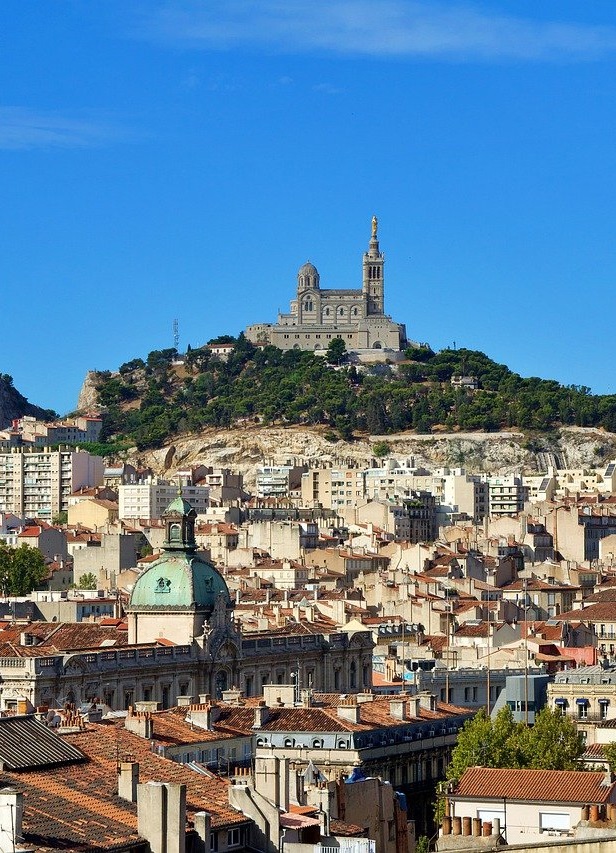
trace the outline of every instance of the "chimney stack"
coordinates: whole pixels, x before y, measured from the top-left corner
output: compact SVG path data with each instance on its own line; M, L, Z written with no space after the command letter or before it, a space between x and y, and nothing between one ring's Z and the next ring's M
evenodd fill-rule
M130 802L137 802L137 789L139 781L139 764L136 762L122 762L119 767L118 772L118 796Z

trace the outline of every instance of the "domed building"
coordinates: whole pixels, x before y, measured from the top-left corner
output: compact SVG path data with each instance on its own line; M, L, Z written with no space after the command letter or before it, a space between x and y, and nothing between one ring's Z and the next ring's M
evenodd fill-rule
M81 631L75 646L65 645L61 654L54 646L25 657L15 651L18 667L5 649L4 663L0 661L3 708L24 698L34 705L60 706L65 700L82 704L99 698L113 710L126 709L139 701L166 708L183 699L184 705L202 695L218 698L233 687L248 697L261 695L265 684L291 684L321 692L359 692L372 686L372 631L353 623L337 628L328 619L326 626L300 620L299 611L268 630L241 632L233 617L233 602L223 576L197 550L195 538L196 511L180 497L176 497L164 512L165 539L162 553L136 581L126 608L128 635L118 627L114 638L109 636L110 627L89 626L85 635ZM62 623L52 623L53 632L62 630Z
M371 237L362 262L362 287L355 289L321 289L319 271L310 261L304 264L298 270L296 296L291 302L289 313L280 313L276 324L258 323L246 328L246 337L254 343L269 343L283 350L295 349L324 352L333 338L342 338L349 352L354 352L364 361L396 360L406 343L405 325L396 323L385 313L384 296L384 255L380 250L377 232L378 220L373 216Z
M127 609L129 624L129 643L155 642L161 637L179 643L188 643L203 635L209 626L209 620L216 609L224 613L232 609L228 588L221 574L196 551L195 529L196 511L180 495L169 504L164 516L166 534L161 557L150 566L135 583Z

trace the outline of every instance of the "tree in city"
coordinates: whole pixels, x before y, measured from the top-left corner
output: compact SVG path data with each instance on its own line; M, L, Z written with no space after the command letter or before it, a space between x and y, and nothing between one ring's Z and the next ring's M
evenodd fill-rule
M447 772L448 779L459 779L467 768L474 766L508 768L548 769L552 770L581 769L578 761L584 751L583 738L570 718L546 707L538 713L532 727L516 722L510 709L506 707L499 711L494 719L490 718L482 708L472 720L466 722L458 737Z
M97 588L97 578L95 574L90 572L80 576L77 586L78 589L83 590L93 590Z
M65 509L55 514L52 519L52 524L57 526L64 525L68 523L68 513Z
M616 773L616 741L604 744L602 748L604 756L607 762L612 773Z
M16 548L0 543L0 588L5 595L23 596L31 592L38 587L47 573L44 557L39 550L24 544Z

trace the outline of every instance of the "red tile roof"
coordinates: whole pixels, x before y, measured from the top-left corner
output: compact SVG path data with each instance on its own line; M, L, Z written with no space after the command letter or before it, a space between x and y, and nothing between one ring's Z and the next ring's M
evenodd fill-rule
M473 767L466 770L453 792L453 797L487 800L501 800L505 798L510 801L562 803L599 804L614 801L616 794L616 783L604 785L605 776L604 772L513 769Z

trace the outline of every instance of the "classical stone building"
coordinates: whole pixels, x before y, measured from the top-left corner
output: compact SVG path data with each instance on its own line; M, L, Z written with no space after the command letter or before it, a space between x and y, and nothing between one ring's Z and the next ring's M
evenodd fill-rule
M305 263L298 271L296 297L292 300L289 314L279 314L277 324L253 324L246 329L246 337L255 343L268 342L283 350L298 349L318 352L326 350L331 340L338 337L345 341L347 350L356 352L367 360L393 359L406 343L405 325L396 323L384 312L384 254L380 251L377 233L377 218L373 217L371 238L362 262L363 274L362 287L358 289L321 289L319 272L311 262Z
M287 684L294 680L298 686L323 691L356 692L371 687L373 641L370 631L349 629L324 633L298 621L266 633L243 633L233 618L233 605L223 576L195 550L195 509L178 496L164 513L165 537L162 554L136 581L127 607L128 631L94 625L64 625L60 623L35 623L30 626L12 624L0 632L0 709L17 708L21 700L36 705L61 705L66 701L82 703L97 697L113 709L127 708L139 701L154 701L168 708L180 696L207 694L217 697L233 685L249 696L259 695L267 683Z

